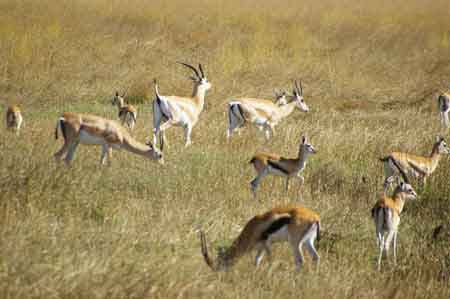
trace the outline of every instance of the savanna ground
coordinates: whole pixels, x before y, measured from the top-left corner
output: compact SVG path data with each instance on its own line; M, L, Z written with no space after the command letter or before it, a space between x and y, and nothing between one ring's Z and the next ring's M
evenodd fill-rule
M450 87L450 22L448 1L322 1L234 1L112 1L0 0L0 85L2 117L7 104L18 103L22 108L25 121L20 138L0 129L0 298L122 298L225 297L229 298L316 297L351 298L449 298L449 241L430 242L433 227L450 219L450 160L444 156L428 187L420 191L420 199L408 203L400 225L398 266L386 264L381 272L376 271L376 244L370 209L382 190L383 171L377 158L393 150L428 153L437 134L449 135L439 127L436 95ZM162 94L191 94L189 72L175 62L203 63L213 87L207 94L205 110L193 132L193 146L184 149L181 128L168 131L169 147L165 153L165 166L125 152L115 152L112 167L99 167L100 148L80 146L71 168L56 164L51 156L62 144L52 136L56 120L62 111L86 112L115 119L117 112L110 102L115 91L128 89L128 99L139 107L138 124L133 134L141 141L150 139L151 123L152 78L158 78ZM267 261L256 271L253 265L253 254L243 258L230 272L212 273L201 258L198 229L205 229L211 252L230 244L250 217L277 205L299 202L321 214L324 233L318 249L322 259L317 271L308 258L304 270L296 273L290 249L285 245L274 245L274 262L270 268ZM301 77L310 114L297 111L278 126L277 135L268 143L257 130L249 127L227 144L225 134L227 125L226 102L233 96L273 97L273 87L290 88L291 80ZM319 153L311 158L304 174L306 183L300 188L294 183L287 195L283 191L283 180L269 177L262 182L259 201L252 200L248 183L254 174L248 161L255 150L268 150L295 156L301 134L307 134Z

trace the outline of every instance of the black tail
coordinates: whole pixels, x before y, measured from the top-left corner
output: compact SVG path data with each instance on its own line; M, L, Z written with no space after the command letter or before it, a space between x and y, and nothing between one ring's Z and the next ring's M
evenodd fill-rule
M317 224L316 230L317 228L316 235L317 242L320 242L321 237L320 232L320 223L319 221L315 224Z
M63 135L64 139L66 139L66 135L65 128L64 118L61 117L57 122L57 124L55 130L55 139L58 139L58 127L62 128L61 129L61 131Z

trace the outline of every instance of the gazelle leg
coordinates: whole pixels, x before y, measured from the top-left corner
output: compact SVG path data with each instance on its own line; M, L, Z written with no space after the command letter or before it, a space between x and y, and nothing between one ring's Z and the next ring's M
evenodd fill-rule
M256 198L256 190L258 187L262 178L269 174L269 172L268 167L266 167L260 172L259 172L257 176L250 182L251 188L251 190L255 198Z
M285 187L285 192L288 192L289 188L289 183L290 177L287 176L286 178Z
M161 151L165 145L166 146L168 147L168 145L166 145L167 141L166 142L165 130L171 127L172 125L171 121L169 120L168 120L159 127L160 135L160 145Z
M229 114L229 127L227 131L227 139L231 138L231 137L233 133L237 128L238 130L241 125L242 127L243 121L237 118L232 111L230 107ZM238 132L239 134L239 129Z
M304 262L304 256L301 248L303 244L300 242L290 242L294 257L297 270L301 270L302 267Z
M314 238L309 238L305 243L307 249L313 260L316 264L319 264L320 260L320 256L318 254L316 249L314 245Z
M73 159L76 149L79 144L79 139L78 139L71 144L70 144L67 155L66 154L65 160L66 164L70 164L70 163Z
M105 143L103 146L102 144L102 150L100 162L101 165L105 165L106 161L107 151L108 151L108 147Z
M272 127L268 124L264 124L263 126L265 134L266 141L267 140L268 140L272 137L274 136L274 131Z
M263 246L261 244L257 250L257 254L255 258L255 266L258 267L259 267L260 264L264 256L265 252L265 250Z
M187 125L185 128L185 141L186 139L185 147L186 147L192 144L191 137L192 127L191 125Z
M381 270L381 262L384 249L384 245L385 239L384 241L384 237L382 234L379 244L379 254L377 263L378 269L379 270Z
M390 246L395 234L395 231L391 230L390 230L387 235L384 244L384 248L386 252L386 255L390 261L390 253L389 255Z
M397 261L397 231L394 232L393 241L393 253L394 265L396 265Z
M58 161L62 159L64 154L67 152L69 145L65 140L64 143L60 150L58 151L54 154L54 158Z

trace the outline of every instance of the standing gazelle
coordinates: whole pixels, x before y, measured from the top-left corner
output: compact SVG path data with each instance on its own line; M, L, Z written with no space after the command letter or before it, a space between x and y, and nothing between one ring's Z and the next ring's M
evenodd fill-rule
M313 259L318 265L320 258L314 246L315 239L320 240L320 218L318 214L306 208L299 206L288 206L275 208L263 214L254 216L245 226L240 234L228 249L215 260L210 257L208 251L204 233L200 231L201 247L202 254L206 263L214 270L223 270L234 265L239 258L255 249L257 250L255 262L256 266L259 266L265 254L267 254L270 263L272 261L271 254L271 243L276 242L289 242L294 256L297 269L300 269L304 262L304 258L302 248L304 244Z
M20 108L16 105L12 105L7 108L6 115L6 127L7 129L15 131L17 135L19 134L21 126L23 121L23 117L22 117Z
M449 117L450 105L450 92L449 92L441 94L438 98L438 106L442 125L446 128L450 127Z
M126 105L124 99L125 95L125 92L121 97L117 91L112 101L112 105L116 105L118 108L118 116L121 121L122 125L126 125L130 130L133 130L137 120L137 111L135 107L131 105L127 104Z
M64 145L54 156L57 160L61 160L65 154L65 161L68 165L72 160L77 147L80 143L90 145L102 145L102 152L100 162L103 166L106 162L107 155L110 164L112 156L112 149L124 149L138 155L163 162L162 153L155 147L151 143L143 144L137 141L129 134L127 130L115 121L92 115L72 113L66 112L58 119L55 131L55 138L58 139L58 129L61 129L64 139Z
M382 199L379 200L374 206L371 211L372 217L375 223L377 242L379 248L378 265L378 269L381 270L381 260L384 250L388 254L391 242L393 242L394 264L396 263L397 253L396 254L398 228L400 221L400 215L404 207L405 201L410 199L414 199L418 196L408 181L405 182L398 177L397 178L397 183L398 185L395 189L392 197L389 197L384 194Z
M300 81L300 86L295 80L295 83L292 95L288 95L284 90L281 94L277 94L277 102L273 103L272 101L263 99L247 98L234 99L228 103L228 107L229 127L227 131L227 138L231 137L234 130L238 129L243 126L247 122L264 129L266 138L267 139L274 135L274 128L280 121L290 115L297 106L301 111L308 112L309 108L306 104L303 98L303 90Z
M153 132L153 143L156 144L157 140L157 134L160 133L160 147L162 150L165 142L165 130L172 126L179 126L184 128L185 132L185 146L191 145L191 133L193 128L198 121L200 114L203 110L206 91L210 89L211 85L208 81L205 75L201 64L199 64L199 70L189 64L183 63L179 63L193 71L195 75L190 77L193 80L194 84L193 92L191 97L170 96L163 96L159 94L158 87L155 80L155 89L156 97L153 103L153 121L154 125Z
M286 177L286 181L285 190L288 191L289 184L289 180L294 177L300 179L302 185L305 179L300 174L305 168L307 159L310 154L314 154L317 152L314 148L308 141L306 136L303 136L300 144L297 158L285 158L276 154L261 152L256 153L250 161L253 165L258 175L251 181L251 189L255 197L257 188L261 180L266 176L271 174Z
M426 183L426 179L434 172L438 165L442 153L443 154L450 154L450 150L443 137L438 136L434 144L430 156L419 156L411 154L399 152L394 152L387 156L380 159L384 164L385 176L385 181L384 186L386 187L389 183L388 178L399 172L400 169L407 175L419 178L419 181L422 186Z

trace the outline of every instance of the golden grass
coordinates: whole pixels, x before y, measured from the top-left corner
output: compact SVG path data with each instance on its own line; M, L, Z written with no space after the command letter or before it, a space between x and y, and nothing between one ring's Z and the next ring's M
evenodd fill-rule
M420 194L420 200L408 204L400 226L398 267L386 265L381 273L375 270L376 245L370 210L381 190L382 168L377 158L393 150L428 153L436 134L442 133L436 113L436 95L449 87L450 63L448 1L382 1L372 3L349 0L304 1L183 1L54 1L0 1L0 83L2 114L7 103L20 103L25 119L22 134L18 138L0 129L0 298L44 297L133 298L211 297L246 298L300 297L367 298L449 298L449 240L430 243L433 227L450 219L448 174L450 170L448 158L444 158L428 186ZM203 63L213 87L206 96L206 108L193 132L193 146L184 150L180 128L169 131L165 167L124 152L115 152L112 167L98 167L100 148L79 146L72 168L56 165L51 157L62 143L53 139L54 122L64 109L116 118L116 109L109 104L115 91L129 89L130 99L138 104L139 116L135 136L140 140L150 139L151 128L152 79L157 77L162 94L187 94L191 92L186 70L174 62ZM296 273L288 246L274 246L274 265L253 269L253 255L243 259L231 272L211 273L201 258L197 229L205 229L211 250L229 244L249 218L273 206L298 201L321 214L324 236L319 249L323 261L317 272L308 260L304 271ZM274 87L288 88L292 79L301 77L310 114L295 113L278 127L276 138L267 143L257 129L247 128L228 144L225 139L227 121L225 103L233 96L271 97ZM256 150L269 150L295 156L300 136L306 132L319 152L306 167L304 187L293 184L285 196L281 178L266 178L259 189L260 200L252 200L248 183L254 174L248 161Z

